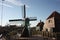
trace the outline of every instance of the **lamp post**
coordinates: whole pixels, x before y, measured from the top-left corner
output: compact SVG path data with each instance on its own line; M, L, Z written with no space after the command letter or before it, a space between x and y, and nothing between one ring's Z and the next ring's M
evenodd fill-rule
M2 0L2 6L1 17L1 25L2 27L3 16L3 1L5 0Z

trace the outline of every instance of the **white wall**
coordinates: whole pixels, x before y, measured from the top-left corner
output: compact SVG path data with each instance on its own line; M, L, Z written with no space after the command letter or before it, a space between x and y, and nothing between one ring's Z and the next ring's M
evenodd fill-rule
M45 22L43 29L43 31L46 31L47 28L49 32L51 29L52 28L56 27L55 26L54 17L51 18L47 19ZM50 23L49 21L50 19Z

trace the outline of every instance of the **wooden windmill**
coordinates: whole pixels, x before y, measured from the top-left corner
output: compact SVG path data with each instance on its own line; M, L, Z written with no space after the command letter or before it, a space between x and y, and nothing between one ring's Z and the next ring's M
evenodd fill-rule
M24 31L23 31L21 36L24 37L28 37L29 36L29 32L28 28L29 24L30 21L34 21L37 20L37 19L33 17L31 18L27 18L26 15L26 8L24 4L23 11L23 19L17 19L9 20L9 22L18 21L24 21L25 25L24 26Z

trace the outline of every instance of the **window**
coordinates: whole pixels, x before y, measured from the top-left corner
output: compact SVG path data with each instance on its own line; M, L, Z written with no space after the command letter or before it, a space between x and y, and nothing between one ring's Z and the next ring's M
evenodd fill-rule
M45 30L48 32L48 29Z
M48 20L49 23L52 23L52 20Z

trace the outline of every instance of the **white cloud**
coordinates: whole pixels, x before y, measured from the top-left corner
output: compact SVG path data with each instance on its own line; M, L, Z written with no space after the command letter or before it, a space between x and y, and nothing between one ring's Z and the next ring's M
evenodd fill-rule
M4 0L3 3L4 4L2 4L2 0L0 0L0 5L2 5L6 7L14 8L13 7L13 6L6 4Z
M3 3L3 6L4 6L8 7L13 8L12 6L8 5ZM1 6L2 4L2 3L0 3Z
M30 25L31 23L30 27L36 27L36 26L38 23L38 21L30 21Z
M19 6L23 6L24 4L23 2L22 4L21 0L17 1L19 0L6 0L4 1L9 2L13 4L14 5ZM29 6L25 4L27 6L25 7L29 8Z
M13 7L12 5L13 5L18 6L23 6L24 4L24 3L21 2L21 0L7 0L3 1L4 2L3 5L9 7ZM2 4L2 0L0 0L0 5L2 5ZM26 6L28 9L29 7L29 6L25 4ZM11 5L8 4L13 4Z
M24 4L15 0L6 0L4 1L9 2L17 6L20 6Z

